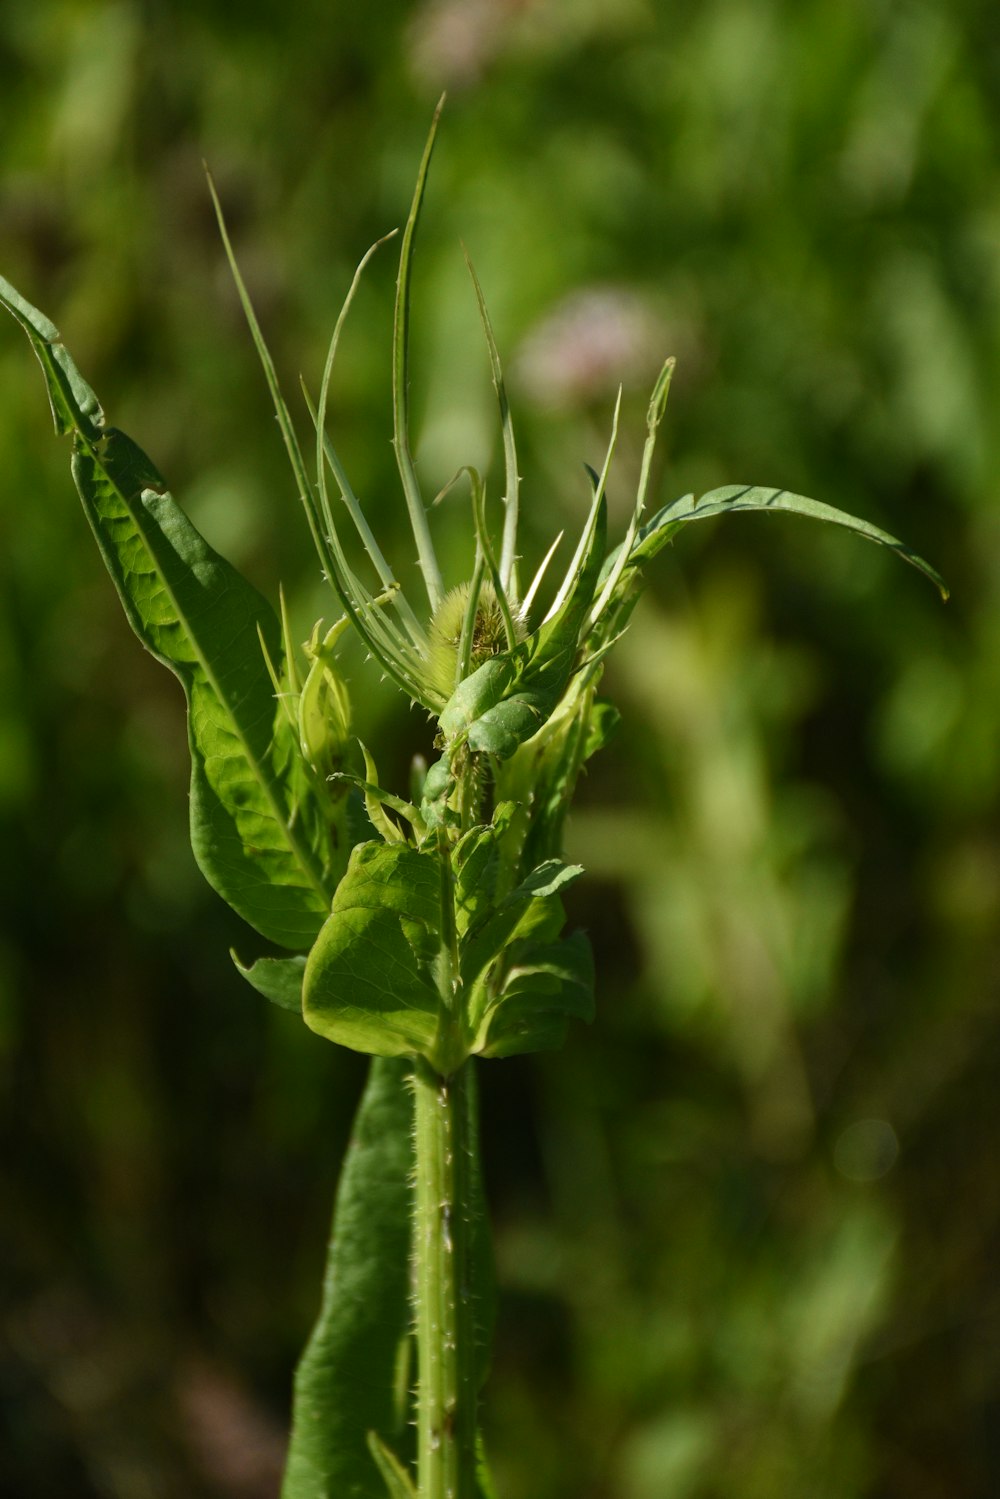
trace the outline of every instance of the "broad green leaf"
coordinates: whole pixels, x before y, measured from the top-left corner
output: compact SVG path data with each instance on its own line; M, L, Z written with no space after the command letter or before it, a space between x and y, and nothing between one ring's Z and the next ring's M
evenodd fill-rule
M74 433L73 473L84 508L128 618L143 644L181 679L188 702L189 742L192 756L191 833L195 855L208 880L239 914L270 940L287 947L308 947L322 924L343 855L311 812L305 786L296 778L294 734L277 704L260 640L273 661L280 658L280 631L274 614L263 598L209 547L171 497L151 460L124 433L105 427L100 405L61 343L53 325L0 280L0 298L25 329L45 373L57 431Z
M407 1064L401 1060L375 1059L359 1110L339 1183L319 1317L296 1373L292 1433L282 1499L385 1499L385 1484L368 1446L369 1431L401 1451L408 1436L406 1409L400 1410L395 1388L399 1348L409 1333L410 1176L412 1171L412 1103Z
M689 494L663 507L640 532L629 559L629 566L650 559L668 542L683 524L727 513L742 511L787 512L845 527L863 538L891 549L931 580L944 598L948 597L947 587L937 571L902 542L870 523L824 503L780 489L740 485L731 485L714 490L697 499Z
M568 865L557 859L553 858L533 869L507 899L507 903L513 903L518 900L537 898L543 898L554 895L579 878L583 872L583 867L579 865Z
M232 950L230 954L238 971L263 996L280 1007L301 1015L302 1011L302 992L306 958L302 955L285 958L261 958L246 966Z
M346 873L334 896L332 910L307 960L303 999L304 1018L313 1030L342 1045L380 1057L425 1052L432 1047L437 1027L439 996L426 964L438 947L441 891L439 862L435 853L421 853L405 844L368 842L353 849Z

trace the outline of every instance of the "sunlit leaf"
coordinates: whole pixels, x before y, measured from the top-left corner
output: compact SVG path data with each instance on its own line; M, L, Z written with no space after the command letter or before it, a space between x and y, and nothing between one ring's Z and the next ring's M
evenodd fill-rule
M293 948L307 947L320 929L336 879L324 831L309 822L307 807L289 786L288 763L294 736L278 704L259 640L264 639L272 661L281 658L280 629L272 608L227 562L211 549L176 504L152 462L133 441L115 428L105 428L100 404L75 367L52 324L0 280L0 300L24 327L45 373L57 430L74 434L73 473L83 505L129 621L144 645L180 678L187 697L191 758L191 835L195 857L209 881L240 915L271 941Z

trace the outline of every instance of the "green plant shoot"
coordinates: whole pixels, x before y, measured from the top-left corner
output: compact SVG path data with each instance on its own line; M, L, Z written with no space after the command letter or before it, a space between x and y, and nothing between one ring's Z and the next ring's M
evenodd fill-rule
M936 572L895 538L833 507L778 489L738 485L673 500L647 516L655 449L675 365L667 359L652 391L639 484L624 537L608 545L606 489L618 428L617 408L605 457L582 512L579 536L546 613L535 605L555 544L522 592L519 576L517 451L501 363L481 287L471 271L498 403L504 450L503 498L495 516L479 473L465 470L471 494L467 577L443 579L409 442L408 378L411 260L438 117L434 118L401 242L392 346L394 449L425 597L410 600L380 550L326 428L330 377L355 278L332 338L316 404L306 399L314 437L306 459L214 198L225 247L270 390L293 476L338 618L296 647L282 596L277 612L199 536L140 447L112 426L48 320L1 279L0 300L25 331L42 367L57 433L72 438L72 471L84 509L127 616L141 643L180 678L188 703L191 841L205 878L251 928L288 955L235 962L249 984L325 1038L374 1058L338 1193L320 1316L297 1371L284 1499L471 1499L492 1493L478 1428L493 1314L489 1246L477 1155L474 1062L560 1046L571 1021L593 1018L595 973L586 934L567 930L562 895L583 871L562 859L563 823L583 766L612 734L618 714L598 695L605 656L628 625L647 567L687 523L741 510L784 511L835 523L900 554L947 593ZM434 758L413 801L382 787L375 755L351 741L351 705L336 653L344 632L355 631L380 670L435 719ZM367 559L361 572L347 558L351 529Z

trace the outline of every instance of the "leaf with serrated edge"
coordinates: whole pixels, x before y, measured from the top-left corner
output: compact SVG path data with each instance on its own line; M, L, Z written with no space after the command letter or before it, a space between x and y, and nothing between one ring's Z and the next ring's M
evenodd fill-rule
M294 826L283 777L275 768L273 753L279 715L257 632L274 660L280 656L280 630L270 605L211 549L172 499L153 463L132 440L113 428L105 429L102 409L46 318L0 280L0 299L24 327L45 373L57 431L75 433L73 472L82 503L129 621L144 645L180 678L188 700L189 742L192 756L191 831L194 853L209 882L235 910L268 939L286 947L308 947L319 929L334 884L313 836L301 822Z

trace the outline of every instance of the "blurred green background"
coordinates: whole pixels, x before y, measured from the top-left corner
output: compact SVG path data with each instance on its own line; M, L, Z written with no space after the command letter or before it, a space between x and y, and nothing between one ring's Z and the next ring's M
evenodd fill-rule
M666 556L605 680L626 726L585 783L569 847L590 869L572 907L598 952L599 1019L557 1055L482 1067L483 1131L503 1295L485 1430L504 1499L979 1499L1000 1489L1000 689L1000 166L1000 28L988 0L435 0L410 5L200 0L8 0L0 17L0 269L55 320L113 420L150 451L201 530L272 597L283 578L304 638L317 615L331 617L212 219L201 162L212 165L244 270L290 392L301 369L314 383L355 260L404 214L434 100L450 90L417 253L413 371L418 461L431 493L466 461L500 468L488 369L459 238L475 259L505 358L522 451L527 555L581 515L620 379L626 400L612 499L624 525L652 378L664 353L679 356L654 502L729 481L782 485L858 512L904 537L948 576L951 605L887 553L800 520L748 516L691 528ZM0 324L0 815L2 819L0 1491L13 1499L265 1499L277 1490L292 1367L316 1306L329 1206L364 1063L323 1043L241 984L226 954L261 950L200 880L186 844L187 761L180 689L131 638L80 512L28 347L12 321ZM340 449L380 532L401 536L388 395L393 258L387 249L371 267L342 349L332 413ZM352 659L362 729L398 788L427 729ZM435 520L453 582L468 569L467 509L456 491Z

